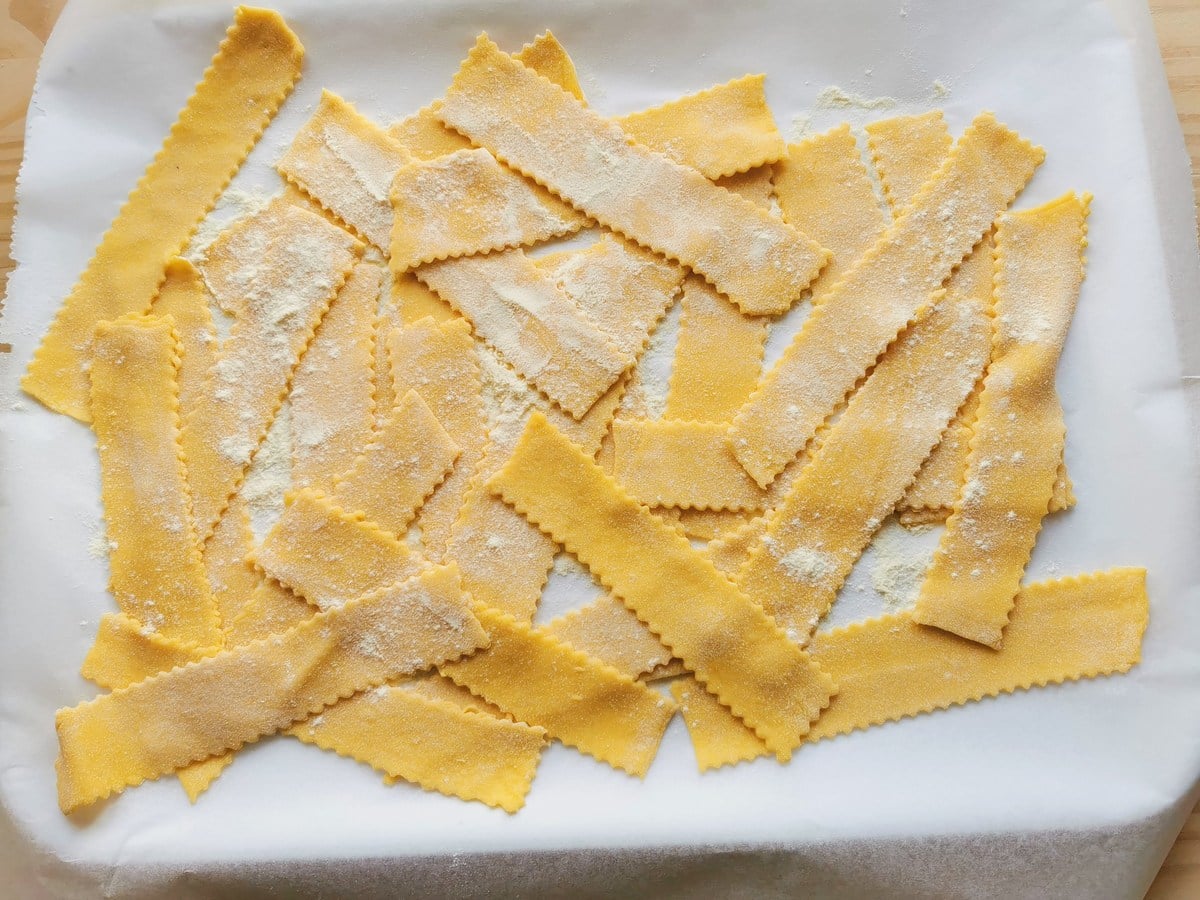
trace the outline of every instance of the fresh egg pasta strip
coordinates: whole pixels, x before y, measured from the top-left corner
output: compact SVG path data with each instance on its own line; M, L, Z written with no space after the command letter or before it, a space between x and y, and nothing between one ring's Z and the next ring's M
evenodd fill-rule
M591 603L560 616L543 626L548 634L632 677L636 677L671 662L671 652L663 646L638 618L612 595L603 595Z
M312 618L283 633L164 673L75 707L59 710L55 721L61 749L57 762L60 807L66 814L129 787L241 746L315 714L338 700L392 678L451 660L487 644L487 636L472 613L452 567L443 567Z
M717 187L695 171L631 141L620 127L598 116L569 94L502 52L483 34L455 77L438 114L441 120L492 152L497 158L540 183L604 225L696 270L748 314L780 313L787 310L824 265L826 254L816 243L735 194Z
M399 169L392 184L390 196L394 214L391 231L389 263L394 273L400 274L429 262L536 243L576 232L587 224L587 218L549 192L502 165L486 150L472 147L429 161L414 161Z
M965 481L914 607L914 621L941 628L997 649L1057 478L1064 434L1061 405L1054 389L1054 374L1083 279L1089 197L1071 193L1042 206L1000 217L996 230L995 325L991 355L969 446Z
M312 488L288 493L283 514L254 553L255 564L267 574L321 610L342 605L364 595L417 574L424 566L423 561L395 537L372 523L345 511L326 495Z
M452 469L460 451L419 394L410 390L397 405L391 418L350 469L335 481L333 493L337 504L401 538L426 498L439 486Z
M465 711L451 703L427 699L410 690L385 685L341 701L315 717L287 729L286 733L304 742L362 762L391 778L410 782L425 789L466 800L475 800L514 814L523 806L547 739L543 728L479 713Z
M390 187L396 172L412 160L406 149L337 94L325 90L314 114L300 131L276 167L281 175L297 186L365 240L385 251L389 246L394 215L390 200Z
M614 476L631 495L647 505L707 509L759 510L764 507L767 495L739 465L730 445L727 425L717 422L685 422L646 419L632 421L618 420L613 423Z
M932 175L951 147L952 139L941 112L933 111L922 115L900 116L875 122L866 126L870 151L887 200L894 211L906 207L922 184ZM915 524L943 521L948 517L963 479L967 450L978 401L978 386L918 475L900 508L902 522ZM1051 503L1051 512L1073 506L1069 477L1063 463ZM959 271L952 276L952 281L971 276L966 270L975 265L991 265L978 259L983 253L990 257L992 249L990 239L967 257Z
M785 147L766 102L763 75L747 75L655 108L627 115L615 120L619 127L634 140L661 153L680 165L694 168L710 179L733 175L777 161L784 156Z
M531 627L506 614L478 604L474 612L489 636L487 651L438 667L442 674L527 723L544 728L549 736L630 774L643 778L654 758L666 726L676 709L661 695L611 667L559 641L543 629Z
M875 190L849 125L842 126L788 146L787 155L775 167L775 191L784 219L829 249L832 257L812 287L814 303L818 303L854 264L884 233L888 220L876 197ZM940 163L944 156L943 152L936 160Z
M1045 153L983 113L967 129L936 174L882 236L821 299L786 351L733 421L733 446L740 462L760 485L766 486L802 451L822 424L893 339L928 303L930 298L1004 210L1043 159Z
M203 388L203 399L185 420L182 438L194 504L196 527L202 541L207 539L239 485L252 458L281 405L298 363L311 341L316 328L363 249L352 236L313 213L291 205L280 207L276 227L280 240L272 244L278 250L263 262L247 296L246 311L235 323Z
M277 224L287 207L300 205L301 196L294 187L292 193L287 190L275 196L266 204L233 221L200 253L195 263L204 283L219 309L235 318L244 314L248 296L260 271L262 261L280 252L277 244L287 240L287 234L280 231Z
M392 331L387 339L393 390L401 398L410 390L417 391L460 451L455 467L422 506L417 518L424 554L433 561L444 560L454 523L466 498L473 472L482 458L487 439L486 415L483 406L479 356L467 322L459 318L443 323L425 320Z
M151 307L151 314L155 316L170 316L180 343L181 355L178 372L179 412L181 419L188 415L203 395L203 384L216 357L217 337L209 305L209 296L199 273L189 261L181 257L175 257L167 262L163 284Z
M752 512L722 509L713 510L707 509L681 509L677 508L670 511L675 515L680 526L688 537L704 541L713 540L739 527L756 514Z
M747 400L761 374L767 323L766 318L743 315L726 301L703 279L693 276L686 280L681 301L682 307L678 339L668 386L664 419L704 422L728 422Z
M619 352L602 332L585 317L577 305L523 253L514 252L436 262L422 267L417 273L423 282L470 320L476 333L517 371L578 420L635 360L631 354Z
M895 117L870 123L865 126L869 151L882 186L885 199L894 213L898 214L912 202L921 188L934 174L950 150L953 140L940 110L934 110L923 114Z
M87 370L96 323L147 311L162 282L165 263L180 253L193 232L210 209L299 77L304 48L276 12L239 6L232 26L159 150L98 245L82 276L62 305L31 362L22 383L24 390L52 409L86 422L89 415L89 386Z
M157 632L146 629L140 622L122 613L104 615L100 621L96 639L85 658L80 674L105 690L117 689L143 680L153 674L183 665L195 659L215 654L220 648L216 646L200 648L165 638Z
M488 487L576 556L662 640L722 701L756 730L781 760L786 760L835 690L832 683L753 601L744 595L675 529L628 496L594 461L554 430L544 417L534 414L511 459L488 483Z
M377 264L362 262L355 266L319 326L295 373L290 390L292 442L292 486L328 488L334 477L350 468L371 440L375 417L374 380L374 338L383 270Z
M810 462L802 470L781 504L771 512L763 539L752 548L736 579L741 589L773 615L795 643L804 644L833 601L846 576L884 518L889 516L982 372L988 358L990 323L987 304L973 298L948 296L899 338L855 395Z
M100 458L101 491L110 555L110 589L122 612L168 639L196 647L220 646L222 639L217 611L207 580L193 521L179 432L177 372L180 346L169 319L132 315L117 321L99 323L92 345L91 376L91 416Z
M839 693L806 738L810 742L1018 690L1129 671L1140 659L1140 647L1149 614L1144 569L1116 568L1110 570L1029 585L1021 591L1000 652L915 623L908 611L855 624L813 637L809 652L839 684ZM688 728L701 771L765 755L769 752L750 730L700 689L682 681L672 688Z

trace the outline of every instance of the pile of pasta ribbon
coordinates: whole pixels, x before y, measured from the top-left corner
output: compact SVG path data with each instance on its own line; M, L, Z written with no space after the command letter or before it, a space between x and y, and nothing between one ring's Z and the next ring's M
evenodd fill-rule
M1142 569L1121 568L1030 585L1022 579L1044 516L1074 505L1055 370L1083 279L1089 196L1070 193L1037 207L1009 211L1045 153L984 112L955 140L938 111L868 124L863 145L848 124L788 145L775 127L760 75L740 78L644 111L609 119L587 105L566 50L548 32L512 55L481 35L440 100L385 128L328 90L276 164L282 190L201 245L197 230L300 76L303 47L276 12L242 7L200 83L52 323L22 383L45 406L90 424L98 446L115 612L104 617L82 673L106 692L57 714L59 804L68 813L147 780L175 773L194 801L247 744L277 732L367 764L395 780L514 811L523 805L544 747L553 739L640 778L648 771L672 715L681 710L702 770L768 755L785 762L805 743L1016 689L1128 670L1137 662L1148 610ZM946 523L913 607L895 614L817 633L856 560L893 513L907 524ZM253 529L244 478L285 403L290 415L290 480L283 511L263 534ZM541 625L532 621L557 553L575 556L602 587L594 602ZM664 409L652 409L641 359L659 323L676 303L682 309ZM808 313L779 359L763 371L767 334L794 308ZM583 232L594 241L531 255L530 247Z

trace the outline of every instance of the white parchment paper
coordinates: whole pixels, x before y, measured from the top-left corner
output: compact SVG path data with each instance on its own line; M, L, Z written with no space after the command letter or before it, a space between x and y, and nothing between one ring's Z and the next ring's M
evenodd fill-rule
M385 789L374 771L291 741L271 740L246 750L194 808L173 778L140 787L85 815L64 819L55 803L53 710L93 695L76 673L102 614L112 608L104 559L88 555L101 527L93 435L18 393L17 380L44 329L189 93L231 17L228 3L71 2L47 46L30 115L13 252L18 261L0 331L14 348L0 366L0 776L11 867L21 896L209 896L271 890L334 894L706 894L736 896L1138 897L1149 883L1192 801L1200 762L1200 534L1194 442L1182 375L1200 374L1190 325L1198 285L1191 190L1181 144L1145 10L1135 3L1016 0L1008 2L773 2L475 0L337 5L308 0L278 2L308 49L304 78L234 184L241 189L277 190L272 164L328 86L385 123L438 97L480 29L512 50L550 26L572 52L591 104L608 114L631 111L752 71L767 72L770 100L784 133L941 106L956 132L983 107L1047 148L1047 161L1017 204L1028 207L1072 188L1094 192L1087 279L1059 374L1078 509L1049 520L1030 566L1029 581L1118 565L1147 565L1152 609L1142 665L1127 676L1046 689L909 720L807 747L785 768L768 759L700 776L678 718L644 783L556 745L547 751L525 809L515 816L402 786ZM831 84L850 94L898 101L879 109L835 108L817 98Z

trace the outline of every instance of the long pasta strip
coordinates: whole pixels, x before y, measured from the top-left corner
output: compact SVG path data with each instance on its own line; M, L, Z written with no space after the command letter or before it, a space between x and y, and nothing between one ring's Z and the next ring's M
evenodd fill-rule
M587 224L587 218L549 192L500 164L487 150L472 147L433 160L411 162L396 172L390 194L394 215L390 241L389 265L397 275L432 261L536 243L577 231Z
M671 421L646 419L633 421L618 420L613 424L614 476L630 494L647 505L707 509L759 510L765 505L766 494L739 465L730 445L727 426L721 423Z
M489 636L487 651L438 667L442 674L527 723L543 727L550 736L615 767L642 778L648 770L675 707L662 696L614 669L559 641L543 629L533 628L505 614L478 604L475 613Z
M199 273L191 263L181 257L176 257L167 262L164 282L150 309L153 316L170 316L180 343L181 356L178 373L179 415L185 419L203 395L203 384L216 357L217 345L216 333L209 305L209 297Z
M292 485L296 488L310 486L328 489L334 477L350 468L371 440L375 414L374 383L374 338L383 270L377 264L362 262L355 266L319 326L294 375L290 391L292 442Z
M828 609L846 576L884 518L892 511L984 369L988 357L990 322L987 305L974 298L947 297L901 337L854 396L808 465L803 468L783 502L770 514L763 539L753 547L736 580L743 591L763 605L797 643L804 644Z
M256 542L252 527L249 508L243 496L240 492L234 497L203 550L205 570L218 611L222 629L228 641L230 625L248 602L259 581L259 575L246 559Z
M277 194L265 204L236 219L221 231L198 255L195 265L218 308L235 318L245 313L247 298L259 273L262 260L280 252L276 245L289 237L278 229L277 224L286 207L300 205L301 196L295 187Z
M664 419L727 423L747 400L761 375L764 347L767 334L767 320L762 317L744 316L727 302L703 279L694 276L687 278L682 296L679 335L668 385Z
M812 287L814 302L818 302L885 231L888 221L879 204L855 137L847 124L788 147L787 155L775 167L774 187L784 219L830 250L830 260ZM944 153L936 158L939 163Z
M838 694L807 736L809 742L1014 691L1127 671L1140 660L1140 647L1149 614L1143 569L1117 568L1101 572L1033 584L1022 589L1001 652L914 623L909 611L814 635L809 651L840 685ZM753 733L700 690L684 687L674 688L702 771L769 753Z
M386 686L354 696L324 710L320 715L289 728L286 733L308 743L370 765L392 779L401 779L449 796L478 801L514 813L523 806L546 742L545 729L480 713L468 712L444 701L426 699L415 692L396 687Z
M444 567L317 616L284 633L164 673L56 714L60 751L57 763L60 807L67 813L137 784L248 743L316 713L340 699L393 678L453 659L487 644L487 637L472 613L452 567Z
M662 640L710 689L765 740L780 759L786 760L834 691L831 681L783 633L767 615L696 551L679 531L656 517L630 497L586 455L555 431L543 417L535 414L509 462L489 481L487 486L574 554Z
M521 252L512 252L438 262L423 266L418 273L421 280L470 320L476 333L506 359L522 375L578 420L633 362L633 357L614 348L605 335L583 315L576 304Z
M92 385L91 412L100 460L101 490L110 554L110 588L121 611L169 639L197 647L220 646L222 640L215 603L207 581L192 516L179 432L177 374L179 343L168 319L131 316L97 326L90 372Z
M389 245L393 220L390 193L392 180L398 170L412 160L406 149L337 94L325 90L314 114L299 132L288 150L276 165L280 173L367 241L385 251Z
M766 486L797 456L854 385L901 330L927 305L931 296L989 228L996 215L1005 210L1045 155L986 113L978 116L916 199L818 304L779 362L771 369L733 423L734 450L742 464L760 485Z
M399 537L404 536L417 511L452 469L460 451L419 394L410 390L399 402L387 423L349 470L336 480L333 492L336 503Z
M672 655L633 613L612 595L603 595L591 603L558 617L545 625L544 630L556 638L632 677L636 677L668 663Z
M198 658L215 654L220 648L216 646L199 648L168 639L156 632L148 630L138 621L122 613L104 615L100 621L96 639L85 658L80 675L104 689L113 690L143 680L153 674L180 666Z
M304 49L279 15L273 11L240 7L214 58L176 120L162 146L103 237L84 272L56 316L22 380L23 389L54 410L88 422L89 388L87 369L96 322L147 311L162 281L165 263L180 252L201 219L205 216L298 79Z
M1089 195L1070 194L1039 207L1002 216L996 230L996 302L992 360L985 377L967 459L966 479L917 600L913 619L998 648L1025 568L1052 495L1062 453L1064 434L1061 405L1054 389L1054 373L1083 280Z
M322 610L341 605L393 583L414 576L424 564L406 545L374 524L348 513L326 495L312 489L302 489L288 494L283 514L254 553L255 562L264 572Z
M276 228L288 238L273 245L279 251L263 262L249 292L245 314L236 321L203 389L204 397L184 422L182 438L194 503L196 526L202 542L210 535L280 407L296 366L312 339L315 330L363 248L351 236L319 216L289 204L280 208Z
M433 561L444 560L453 525L465 500L473 473L482 457L487 438L486 416L483 406L479 358L468 324L460 318L443 323L426 320L392 331L387 341L395 396L402 397L410 390L415 390L428 405L441 425L460 451L455 467L422 506L417 519L424 554Z
M632 142L620 128L597 115L571 96L502 52L483 34L456 75L438 114L441 119L493 153L497 158L538 181L601 223L699 272L748 314L780 313L789 308L823 265L826 254L817 244L743 198L716 187L699 173Z

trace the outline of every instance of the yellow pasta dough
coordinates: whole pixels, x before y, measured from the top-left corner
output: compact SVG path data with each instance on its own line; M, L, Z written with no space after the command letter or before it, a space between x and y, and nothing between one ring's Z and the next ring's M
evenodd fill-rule
M239 6L232 26L159 150L109 228L80 279L60 309L31 362L21 386L51 409L84 421L89 421L89 392L87 369L96 323L148 310L162 281L166 262L179 254L201 219L205 216L298 79L304 48L276 12Z
M985 377L968 451L965 481L916 603L914 621L947 629L965 638L997 647L1058 477L1064 431L1061 406L1054 388L1054 373L1081 286L1089 197L1070 194L1039 207L1002 216L996 229L995 323L992 358Z

